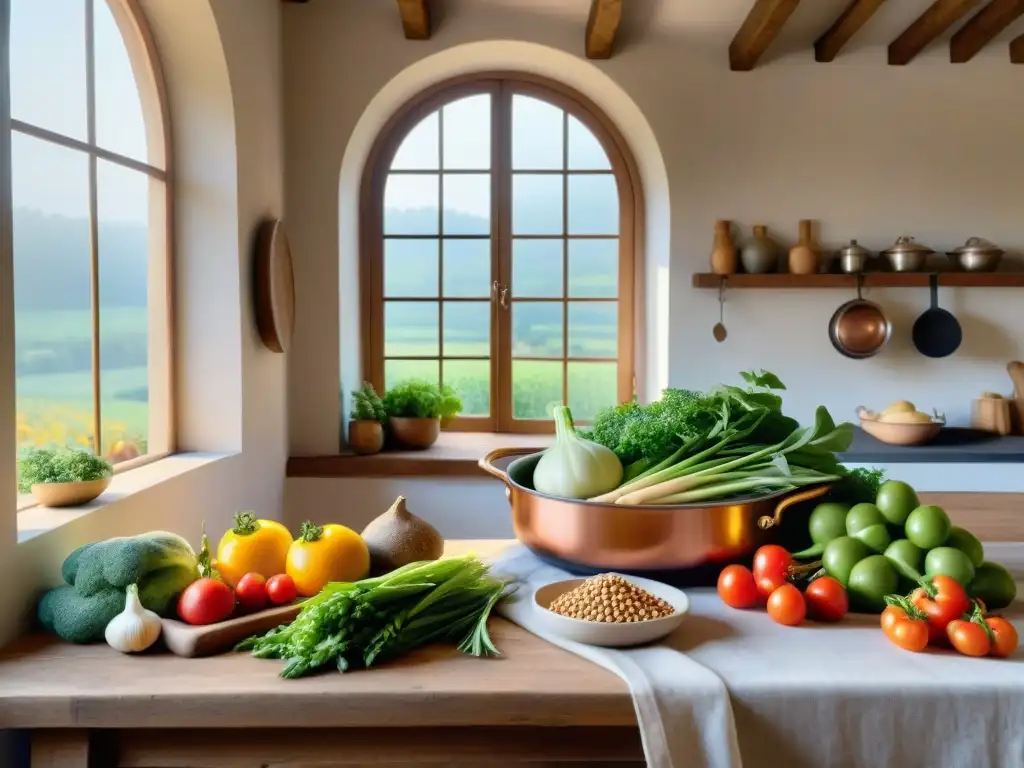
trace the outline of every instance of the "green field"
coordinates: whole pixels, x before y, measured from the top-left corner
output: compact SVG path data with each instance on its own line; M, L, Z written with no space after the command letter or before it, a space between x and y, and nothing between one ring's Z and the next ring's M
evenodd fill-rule
M17 409L19 447L65 445L90 446L93 432L90 315L87 310L73 311L20 311L16 313ZM146 308L107 308L101 314L101 385L102 445L105 453L119 440L131 440L144 450L148 431L148 374L145 364Z

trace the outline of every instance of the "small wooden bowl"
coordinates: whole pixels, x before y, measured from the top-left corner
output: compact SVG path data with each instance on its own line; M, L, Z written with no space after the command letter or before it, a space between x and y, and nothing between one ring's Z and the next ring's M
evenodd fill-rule
M378 421L368 420L351 420L349 424L348 443L353 452L359 455L369 455L377 453L382 449L384 442L384 433L382 425Z
M557 582L540 587L534 593L532 607L543 628L552 633L580 643L608 647L625 647L649 643L667 636L678 628L689 609L689 600L684 592L660 582L644 578L619 574L632 584L664 600L672 606L675 612L668 616L631 623L607 623L570 618L551 611L549 607L556 598L582 584L586 579L580 578Z
M112 477L108 476L97 480L61 483L43 483L31 485L31 492L38 504L47 507L58 507L79 506L92 501L104 492L109 487Z
M894 445L910 446L924 444L935 438L943 426L941 422L915 424L893 423L861 418L860 427L868 434L883 442Z
M435 443L440 433L440 418L416 418L390 417L390 423L395 439L404 447L414 449L426 449Z

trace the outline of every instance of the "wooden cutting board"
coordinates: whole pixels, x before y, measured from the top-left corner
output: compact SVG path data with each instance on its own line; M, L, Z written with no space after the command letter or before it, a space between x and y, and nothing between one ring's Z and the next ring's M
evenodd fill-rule
M251 635L264 632L291 621L301 611L302 603L278 606L258 612L237 617L226 621L208 625L192 625L173 619L161 619L163 640L167 647L176 655L187 657L207 656L230 651L237 643Z
M275 218L262 223L257 234L255 273L255 314L258 331L263 344L272 351L282 353L286 351L290 342L295 322L296 303L292 262L290 247L283 223Z

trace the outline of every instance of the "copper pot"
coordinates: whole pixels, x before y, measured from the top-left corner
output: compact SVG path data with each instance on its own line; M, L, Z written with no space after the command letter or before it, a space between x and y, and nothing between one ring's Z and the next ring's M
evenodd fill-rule
M864 359L874 356L887 344L891 336L892 328L891 323L877 304L863 298L861 293L862 275L857 274L857 298L841 305L832 316L828 329L829 338L833 346L840 354L853 359Z
M559 498L539 493L532 488L532 476L541 448L501 448L493 451L477 462L482 469L505 483L516 537L537 555L570 566L582 566L582 570L670 571L720 565L750 556L757 547L773 538L769 530L781 524L783 511L797 503L824 495L831 486L827 484L750 499L678 505L635 506ZM504 470L494 465L495 460L520 455Z

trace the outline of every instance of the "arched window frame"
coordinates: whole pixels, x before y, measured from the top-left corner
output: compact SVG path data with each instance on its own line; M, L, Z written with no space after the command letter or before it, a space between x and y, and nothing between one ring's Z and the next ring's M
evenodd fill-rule
M384 388L384 324L383 247L384 188L393 159L406 135L425 117L447 104L464 97L484 93L492 94L491 146L509 147L510 104L513 93L530 96L547 102L579 120L592 132L609 159L619 194L620 219L619 223L617 401L631 400L636 393L636 359L639 324L637 290L642 284L642 260L637 258L643 247L643 195L638 169L625 140L612 121L591 100L571 88L552 79L523 72L495 71L470 74L442 81L422 91L391 116L371 148L363 174L360 194L359 241L360 306L363 377L382 393ZM541 433L554 431L551 420L513 419L512 408L511 374L507 369L512 360L510 320L500 334L500 301L491 296L491 367L490 390L491 414L487 417L458 417L445 427L452 431ZM500 285L511 285L511 238L507 231L511 207L510 190L500 182L511 177L509 153L492 151L491 184L491 273ZM563 367L563 397L568 385ZM563 322L563 334L569 332Z
M170 123L164 75L153 36L138 0L82 0L85 7L86 99L87 137L85 142L12 117L10 130L86 154L88 161L91 279L93 416L92 421L93 451L103 453L98 267L99 255L97 160L102 160L145 174L149 180L148 263L147 309L148 313L148 413L147 452L143 455L114 464L117 473L164 458L176 450L175 376L173 334L174 301L173 288L173 168ZM147 158L145 163L102 146L97 142L94 7L98 2L106 2L122 38L140 98L147 143ZM18 503L19 509L32 504L27 499Z

